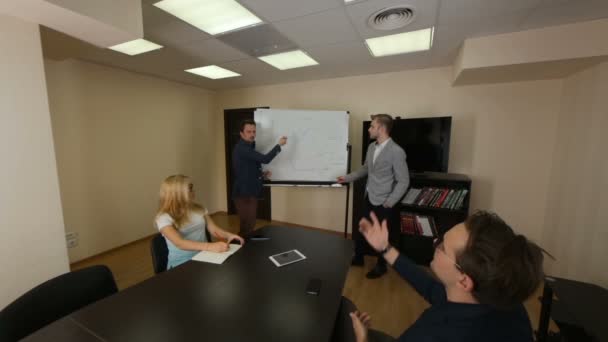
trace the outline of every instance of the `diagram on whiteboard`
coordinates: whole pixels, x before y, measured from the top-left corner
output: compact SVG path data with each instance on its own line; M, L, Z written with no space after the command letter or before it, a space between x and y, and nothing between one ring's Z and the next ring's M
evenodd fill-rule
M287 144L282 147L282 152L269 164L263 168L272 172L272 181L280 181L333 182L337 177L345 174L347 170L348 155L347 150L349 117L347 111L319 111L268 109L259 109L254 112L257 126L256 149L264 154L276 145L280 136L288 136Z

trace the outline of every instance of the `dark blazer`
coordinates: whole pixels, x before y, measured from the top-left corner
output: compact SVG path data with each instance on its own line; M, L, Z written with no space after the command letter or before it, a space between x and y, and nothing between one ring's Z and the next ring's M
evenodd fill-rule
M232 192L232 198L245 197L257 197L261 194L263 178L261 165L270 163L281 150L280 145L277 144L269 153L263 154L255 150L255 143L248 143L241 139L235 146L232 154L234 181Z

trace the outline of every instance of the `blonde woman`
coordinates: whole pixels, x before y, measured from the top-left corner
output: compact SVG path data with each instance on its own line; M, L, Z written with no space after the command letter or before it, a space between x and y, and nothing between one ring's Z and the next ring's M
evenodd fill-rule
M183 175L174 175L166 178L161 184L160 191L159 209L155 221L157 228L164 237L169 251L167 269L175 267L189 260L200 251L207 251L220 253L228 250L228 244L235 239L243 245L244 241L241 237L223 230L215 224L204 207L194 202L194 187L190 178ZM221 241L215 242L207 241L205 229L209 230L210 234Z

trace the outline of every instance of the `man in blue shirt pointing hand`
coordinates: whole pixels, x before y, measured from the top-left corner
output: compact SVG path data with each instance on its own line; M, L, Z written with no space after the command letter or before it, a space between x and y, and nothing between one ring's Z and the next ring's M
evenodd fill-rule
M232 198L235 204L240 220L240 235L244 236L250 233L254 229L256 221L257 205L258 199L261 193L264 179L268 179L271 175L269 171L262 171L262 164L268 164L277 156L281 149L287 142L287 137L280 137L278 144L273 147L268 153L263 154L255 150L256 124L254 120L244 120L240 126L240 136L241 138L234 148L232 156L233 160L234 182L232 192Z

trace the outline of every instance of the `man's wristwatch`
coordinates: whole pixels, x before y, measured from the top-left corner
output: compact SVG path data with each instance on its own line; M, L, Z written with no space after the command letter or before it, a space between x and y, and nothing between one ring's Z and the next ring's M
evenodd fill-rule
M385 255L392 247L389 243L387 246L387 247L380 251L381 256L382 255Z

